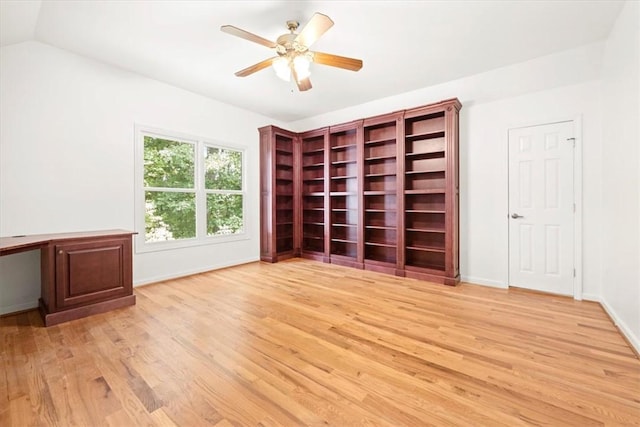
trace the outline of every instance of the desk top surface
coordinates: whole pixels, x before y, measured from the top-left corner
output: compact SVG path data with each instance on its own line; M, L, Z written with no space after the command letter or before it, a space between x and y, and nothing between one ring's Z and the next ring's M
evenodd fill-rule
M52 241L76 239L82 238L132 235L138 233L120 229L114 229L112 230L104 230L80 232L57 233L34 235L27 235L4 237L0 237L0 256L41 248L47 245Z

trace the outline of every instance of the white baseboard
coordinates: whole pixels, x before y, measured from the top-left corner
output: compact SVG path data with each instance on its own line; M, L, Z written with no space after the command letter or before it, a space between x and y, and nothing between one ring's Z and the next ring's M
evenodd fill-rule
M210 271L228 267L252 262L259 261L259 257L253 257L245 259L239 260L233 262L220 264L211 265L204 268L170 274L171 275L156 276L135 282L133 287L141 286L172 279ZM0 315L15 313L22 311L38 308L37 296L34 301L11 305L9 306L0 306Z
M589 301L601 303L601 299L600 296L593 294L582 293L582 299L586 301Z
M624 321L618 316L613 308L602 297L599 302L603 308L611 318L614 323L626 338L629 343L633 346L637 354L640 354L640 341L639 337L636 337L632 331Z
M0 315L15 313L26 310L34 309L38 307L38 302L36 298L36 302L28 302L4 307L0 307Z
M187 270L166 275L155 276L136 281L133 284L134 287L142 286L164 281L178 278L210 271L233 266L259 261L259 257L253 257L249 258L243 259L227 263L216 264L193 270Z
M626 324L616 313L610 305L601 297L596 294L582 294L582 299L586 301L596 302L600 304L603 309L609 316L630 344L635 349L638 354L640 354L640 339L634 335L630 328Z
M467 283L485 286L499 288L503 289L507 289L508 287L504 282L476 277L470 276L461 276L461 281Z

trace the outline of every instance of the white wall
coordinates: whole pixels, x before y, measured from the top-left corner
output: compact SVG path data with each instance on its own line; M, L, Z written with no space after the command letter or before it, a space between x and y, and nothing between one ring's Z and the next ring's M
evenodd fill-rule
M640 9L638 1L628 1L621 12L606 43L603 66L603 142L602 153L603 175L603 276L602 303L636 348L640 351L640 162L640 109L639 105L640 99Z
M507 132L508 128L582 117L583 176L583 291L586 298L597 299L600 294L601 270L600 254L601 240L601 127L600 76L603 44L598 43L442 84L296 122L291 127L300 131L416 106L457 96L463 104L460 119L460 169L461 173L460 216L460 258L462 280L475 283L506 288L508 275L507 162Z
M36 307L40 293L40 251L30 251L0 257L0 314L12 313Z
M204 97L36 42L27 42L0 48L0 236L119 228L134 230L134 124L141 124L216 140L232 146L247 147L248 175L247 221L251 238L243 241L176 250L139 254L134 256L134 283L139 284L259 258L259 159L257 127L273 123L271 119L217 102ZM39 295L39 256L31 253L0 258L0 313L33 307Z
M637 292L640 231L638 225L638 105L627 94L637 93L637 53L629 59L627 42L635 6L626 7L606 47L605 83L600 82L604 44L595 44L297 122L285 124L35 42L0 48L0 235L134 227L133 130L135 122L249 147L249 221L252 239L231 244L135 255L134 282L142 283L258 258L258 157L256 128L267 123L301 131L458 96L463 103L461 120L461 270L463 279L487 285L505 286L507 277L507 153L507 128L581 116L583 125L583 271L585 296L602 300L637 338L639 297ZM37 251L0 258L0 313L31 307L39 295L39 259ZM630 194L623 207L629 210L622 223L617 215L621 197L611 189L630 182L623 193ZM636 89L633 93L633 70L618 67L635 60ZM601 206L617 208L603 214ZM624 124L635 123L634 131ZM607 126L602 130L602 115ZM605 290L600 287L604 275Z
M506 286L508 275L508 192L507 129L524 125L536 124L582 117L582 133L583 165L583 197L582 201L583 221L583 293L589 298L600 294L600 260L601 178L600 151L601 115L599 94L600 86L598 80L570 86L543 91L489 103L471 105L461 117L461 274L465 280L476 283Z

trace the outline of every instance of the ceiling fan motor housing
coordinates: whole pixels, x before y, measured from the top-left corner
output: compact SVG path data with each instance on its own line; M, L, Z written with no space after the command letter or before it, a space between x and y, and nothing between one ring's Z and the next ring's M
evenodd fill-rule
M276 51L279 55L283 56L289 53L302 53L307 51L309 49L305 46L300 44L295 41L298 35L293 33L285 34L278 37L277 42Z

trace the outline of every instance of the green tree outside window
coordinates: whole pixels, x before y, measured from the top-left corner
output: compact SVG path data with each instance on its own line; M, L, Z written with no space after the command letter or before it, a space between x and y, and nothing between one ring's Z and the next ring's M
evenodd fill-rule
M241 151L144 135L144 164L143 183L145 190L145 242L155 242L197 238L198 197L205 197L206 213L201 214L206 224L206 236L212 236L238 234L244 232L243 179L243 152ZM201 180L197 179L196 174L198 157L196 155L198 146L202 148L203 176ZM198 180L202 182L201 189L196 188Z

